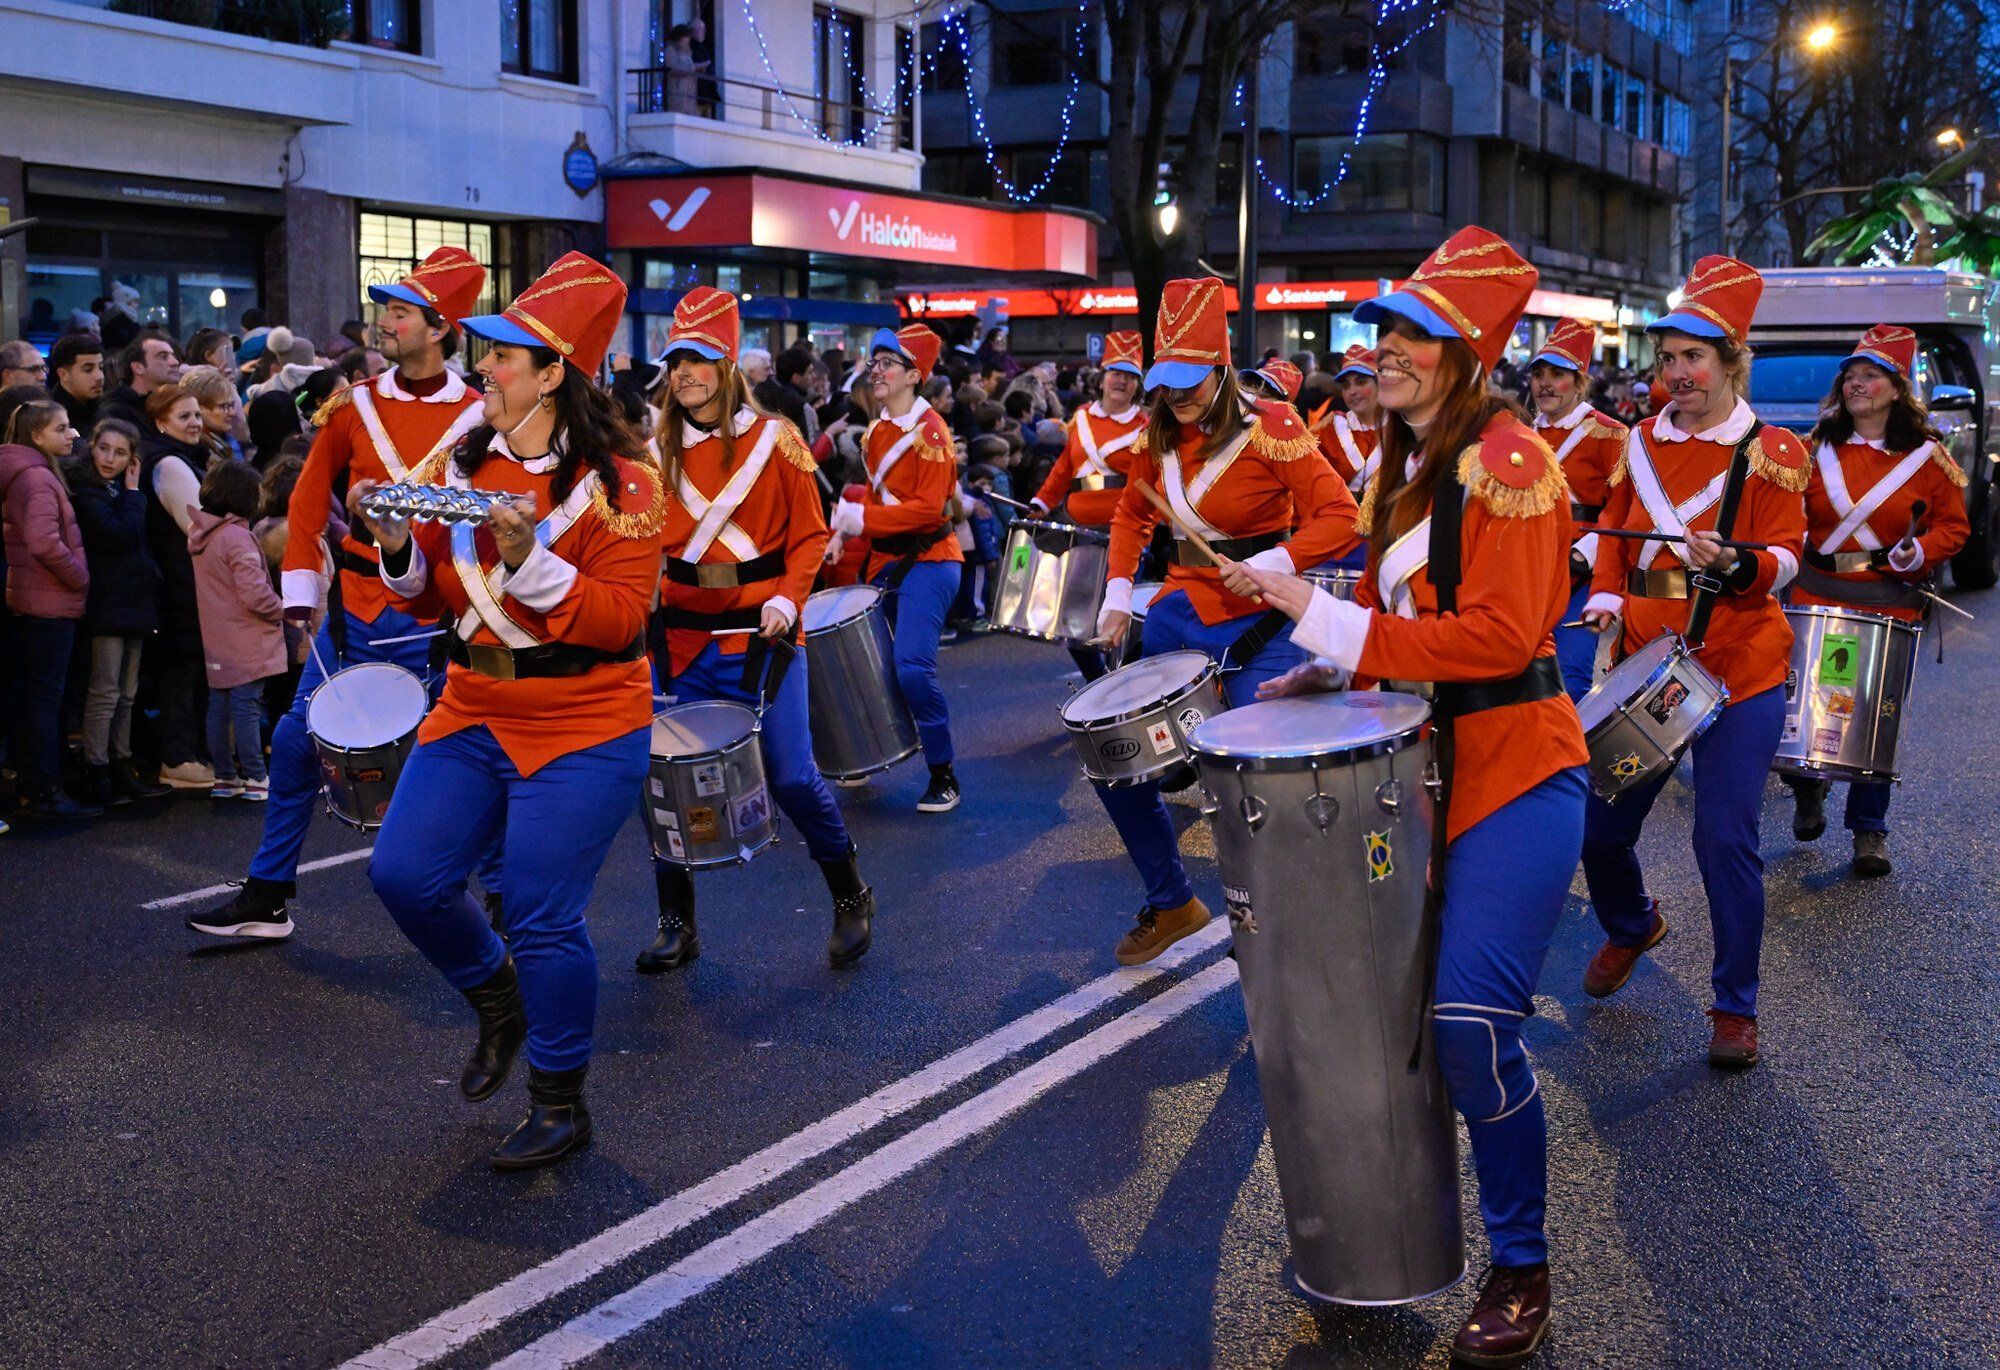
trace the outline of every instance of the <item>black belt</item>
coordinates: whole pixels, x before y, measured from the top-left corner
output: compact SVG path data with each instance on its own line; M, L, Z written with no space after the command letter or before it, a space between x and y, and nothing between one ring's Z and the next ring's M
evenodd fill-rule
M1590 505L1579 503L1571 503L1571 512L1573 521L1580 524L1595 523L1601 514L1603 505Z
M899 557L906 557L919 555L953 533L952 525L947 524L927 532L907 533L871 539L873 551Z
M1657 570L1633 570L1628 573L1627 592L1634 597L1675 600L1685 600L1690 597L1689 574L1686 569L1677 567Z
M661 605L655 612L655 620L661 628L689 629L712 632L721 630L760 629L762 620L762 606L714 612L698 612L670 605Z
M742 562L694 563L675 557L668 557L665 564L668 578L676 584L705 589L734 588L781 576L785 570L785 554L781 551L772 551Z
M1504 706L1538 701L1564 694L1566 688L1555 656L1537 657L1530 666L1514 677L1505 680L1473 683L1440 682L1435 685L1434 712L1457 717Z
M331 546L331 561L336 570L348 572L369 579L378 578L379 570L378 562L363 557L347 548L338 544Z
M1886 552L1878 551L1847 552L1828 554L1813 550L1806 550L1804 557L1805 564L1824 572L1844 574L1868 570L1883 570L1886 566Z
M1260 552L1279 546L1289 540L1290 533L1287 529L1240 538L1210 539L1209 544L1216 553L1233 561L1241 561ZM1172 548L1172 559L1175 564L1184 567L1211 567L1218 564L1191 541L1175 538Z
M583 675L601 664L631 662L646 655L643 635L618 652L566 643L549 643L521 649L478 643L467 643L454 632L447 633L446 648L449 659L460 666L495 679L567 678Z
M1071 483L1069 489L1070 493L1122 489L1127 485L1127 476L1114 473L1107 476L1094 475L1076 478Z
M1820 598L1859 607L1916 609L1927 607L1926 598L1915 586L1889 579L1867 580L1840 580L1826 574L1808 562L1800 568L1795 582L1800 588Z

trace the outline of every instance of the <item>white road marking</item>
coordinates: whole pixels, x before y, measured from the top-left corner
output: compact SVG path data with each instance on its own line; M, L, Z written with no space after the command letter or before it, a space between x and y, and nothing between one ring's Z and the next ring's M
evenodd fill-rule
M888 1143L850 1167L746 1223L495 1364L494 1370L545 1370L574 1365L636 1331L953 1146L995 1126L1053 1088L1191 1010L1237 981L1237 965L1227 958L1134 1008L924 1125Z
M723 1208L799 1167L1043 1040L1223 942L1229 934L1227 920L1215 919L1203 930L1180 941L1148 965L1113 971L764 1149L582 1243L351 1359L342 1370L411 1370L440 1359L479 1336Z
M155 910L173 907L231 893L237 887L237 883L223 883L147 902L140 906L142 910ZM375 850L372 846L304 863L297 868L300 873L307 873L348 864L368 857Z

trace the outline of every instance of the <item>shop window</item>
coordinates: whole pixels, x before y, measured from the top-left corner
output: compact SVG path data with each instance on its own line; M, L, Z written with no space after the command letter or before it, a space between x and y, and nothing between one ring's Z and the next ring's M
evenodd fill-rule
M345 0L349 21L349 41L388 49L414 53L422 52L419 0Z
M578 82L577 0L500 0L503 69L509 72L569 83Z
M925 67L925 86L928 91L958 92L967 89L968 74L964 49L954 28L943 22L924 24L922 32Z
M1088 20L1079 43L1077 10L1073 7L1057 10L997 11L989 29L993 84L1004 87L1057 85L1067 83L1073 63L1088 75L1096 70L1094 31Z
M1427 136L1395 133L1370 135L1357 145L1347 136L1300 137L1294 144L1294 185L1308 193L1331 183L1339 173L1343 154L1349 158L1347 172L1334 195L1314 206L1317 211L1374 211L1437 214L1442 212L1442 152L1439 140Z

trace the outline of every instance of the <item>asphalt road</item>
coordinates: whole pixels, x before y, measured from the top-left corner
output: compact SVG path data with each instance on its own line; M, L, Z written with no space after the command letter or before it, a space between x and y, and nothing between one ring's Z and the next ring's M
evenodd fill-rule
M1055 721L1069 661L1051 646L989 637L945 653L967 803L947 817L917 815L914 763L842 798L883 903L874 952L851 974L824 967L825 891L795 840L740 870L701 876L704 958L683 975L641 980L629 960L651 932L652 892L636 818L613 850L590 914L603 965L592 1149L570 1164L529 1176L495 1175L483 1158L524 1109L520 1078L479 1107L456 1095L471 1015L394 931L354 860L311 875L290 943L234 950L183 931L184 908L140 905L239 876L259 833L259 809L190 799L72 829L20 829L0 840L5 1166L0 1179L0 1360L11 1366L442 1364L744 1365L1439 1365L1473 1287L1404 1309L1314 1313L1283 1292L1284 1229L1241 1002L1219 933L1164 973L1114 975L1110 949L1136 905L1135 880ZM1644 852L1676 933L1620 997L1598 1004L1578 984L1599 933L1581 899L1565 915L1528 1031L1552 1121L1550 1225L1559 1311L1544 1366L1963 1366L2000 1364L2000 995L1992 884L1996 743L1986 704L2000 675L2000 595L1964 597L1981 622L1951 625L1947 663L1923 662L1894 823L1895 876L1863 886L1846 879L1846 834L1798 847L1775 782L1764 823L1771 898L1762 1007L1764 1064L1736 1078L1704 1064L1709 943L1688 843L1688 797L1671 789L1654 814ZM1184 843L1203 893L1220 907L1206 830L1184 805ZM309 860L366 846L328 821L313 831ZM1484 1253L1467 1182L1474 1273Z

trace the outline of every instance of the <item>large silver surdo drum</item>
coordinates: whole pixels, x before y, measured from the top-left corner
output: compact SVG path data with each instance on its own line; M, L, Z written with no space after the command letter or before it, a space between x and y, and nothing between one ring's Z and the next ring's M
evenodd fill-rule
M660 860L692 870L746 862L776 840L773 807L763 764L757 714L748 707L728 701L706 700L676 705L654 717L644 807L654 853Z
M1040 520L1018 520L1009 525L992 615L993 626L999 630L1049 641L1082 643L1094 638L1106 582L1109 536L1102 530Z
M390 662L362 663L336 672L314 690L307 707L307 730L316 750L324 801L329 812L342 822L367 832L379 828L431 700L417 675Z
M1213 812L1216 848L1290 1241L1292 1282L1307 1297L1346 1304L1392 1304L1426 1298L1455 1284L1465 1272L1455 1125L1430 1039L1428 980L1432 972L1422 930L1434 801L1425 784L1430 706L1414 696L1364 691L1255 702L1198 725L1190 741ZM1424 1041L1418 1071L1408 1068L1420 1032Z
M1919 635L1916 623L1873 613L1832 606L1792 606L1784 611L1795 636L1785 692L1785 718L1774 770L1819 779L1893 781L1898 778L1895 756L1913 676Z
M870 585L851 585L824 590L809 596L803 610L807 654L809 711L815 760L823 775L836 780L854 779L889 768L918 751L919 736L895 675L893 644L880 588Z
M1064 703L1060 714L1088 778L1115 787L1159 779L1188 763L1187 737L1194 727L1228 708L1217 666L1203 651L1179 650L1141 659L1090 682Z
M1631 791L1674 769L1681 755L1710 727L1730 701L1728 688L1696 659L1680 636L1668 632L1652 640L1613 667L1577 705L1589 753L1588 777L1598 796L1613 803Z

